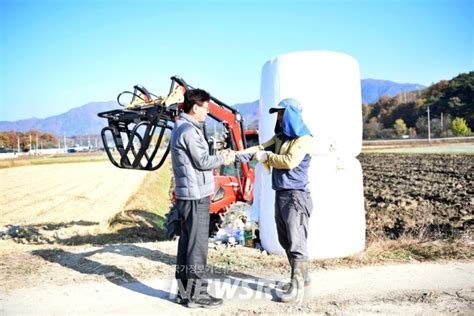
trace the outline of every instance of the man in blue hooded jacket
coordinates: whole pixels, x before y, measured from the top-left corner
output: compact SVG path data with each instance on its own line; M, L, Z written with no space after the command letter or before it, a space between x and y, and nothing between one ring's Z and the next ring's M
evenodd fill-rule
M260 145L252 147L238 153L238 159L243 160L249 159L251 155L258 161L272 168L272 187L275 191L275 217L279 242L286 252L291 268L291 283L283 288L284 292L280 299L284 302L301 302L304 292L304 286L309 285L307 240L309 219L313 206L309 188L308 169L310 164L313 138L309 130L302 119L302 109L300 104L297 100L289 98L279 102L277 106L270 109L269 113L278 113L277 122L275 128L275 136L268 141Z

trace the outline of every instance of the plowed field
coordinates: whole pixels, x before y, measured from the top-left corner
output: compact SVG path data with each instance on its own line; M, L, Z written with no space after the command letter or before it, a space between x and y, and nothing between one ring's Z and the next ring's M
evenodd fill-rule
M367 227L369 234L384 235L395 239L404 234L419 235L425 235L433 237L447 237L472 231L474 220L474 155L453 155L383 154L364 154L358 157L362 165L364 176L364 191L366 206Z

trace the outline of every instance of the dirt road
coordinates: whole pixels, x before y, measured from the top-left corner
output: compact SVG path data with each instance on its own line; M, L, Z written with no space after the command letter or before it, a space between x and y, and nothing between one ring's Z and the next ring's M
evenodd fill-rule
M0 181L1 186L0 195L0 226L15 224L26 225L41 223L66 223L76 221L84 221L98 223L107 220L120 209L134 191L138 188L146 173L144 172L119 169L107 162L52 164L46 165L0 169Z
M0 291L0 314L5 315L96 315L123 314L138 315L173 315L272 314L282 315L291 314L385 314L408 315L459 314L468 315L474 313L474 262L451 262L442 264L429 263L365 267L355 269L343 268L332 270L322 270L312 274L313 283L307 292L303 306L294 306L276 302L275 280L281 280L281 276L267 277L263 278L258 276L220 280L214 280L210 286L217 295L225 298L225 305L215 310L191 310L175 303L169 298L175 291L170 279L153 279L141 282L120 283L106 282L84 282L59 286L38 284L35 288L18 289L7 292Z

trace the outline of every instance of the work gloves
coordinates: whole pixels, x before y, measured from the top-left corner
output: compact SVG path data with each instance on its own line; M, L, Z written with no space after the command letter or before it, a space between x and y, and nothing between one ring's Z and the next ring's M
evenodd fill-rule
M259 151L255 153L255 160L262 163L266 162L268 159L268 153L270 152L264 151Z
M262 164L264 172L267 174L270 174L271 172L271 166L270 166L268 161L269 153L272 153L268 151L259 151L255 153L254 158L256 160Z

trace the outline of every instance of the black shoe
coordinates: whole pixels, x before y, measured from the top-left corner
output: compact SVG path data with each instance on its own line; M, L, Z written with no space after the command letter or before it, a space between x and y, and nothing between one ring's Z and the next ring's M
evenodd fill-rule
M187 298L183 298L182 296L178 295L176 299L176 301L178 304L185 305L188 303L189 299Z
M188 308L216 308L222 305L223 304L223 300L224 299L216 298L208 294L204 294L197 297L188 300L187 304L186 304Z

